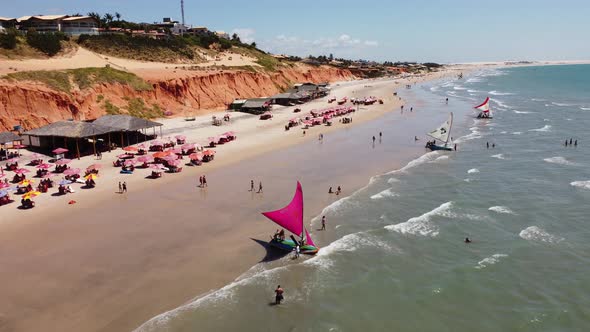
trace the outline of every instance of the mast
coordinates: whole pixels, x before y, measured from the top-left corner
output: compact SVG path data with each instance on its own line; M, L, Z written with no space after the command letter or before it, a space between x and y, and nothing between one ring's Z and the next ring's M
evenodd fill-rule
M181 12L182 20L181 35L184 35L185 23L184 5L184 0L181 0Z
M445 146L447 145L451 137L450 134L452 129L453 119L453 112L451 112L450 115L450 120L449 131L449 135L447 137L447 141L445 142Z

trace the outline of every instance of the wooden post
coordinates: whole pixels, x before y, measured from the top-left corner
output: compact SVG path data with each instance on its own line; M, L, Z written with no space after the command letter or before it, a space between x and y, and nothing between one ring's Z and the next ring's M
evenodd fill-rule
M110 153L111 151L111 146L110 131L108 134L108 147Z
M80 154L79 147L78 138L76 138L76 145L77 157L78 161L80 158Z
M120 132L121 138L121 146L123 149L124 145L123 134L124 133Z
M95 157L97 155L96 146L96 136L93 136L93 149Z

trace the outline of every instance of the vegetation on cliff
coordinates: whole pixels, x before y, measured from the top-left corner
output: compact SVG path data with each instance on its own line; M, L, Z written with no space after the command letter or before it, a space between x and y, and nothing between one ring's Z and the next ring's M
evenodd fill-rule
M56 71L30 71L11 73L1 78L3 78L14 81L31 81L44 83L52 89L64 92L70 94L73 88L85 89L97 84L107 84L118 83L127 85L138 91L144 91L151 90L152 86L136 75L128 72L118 70L108 67L100 68L84 68Z

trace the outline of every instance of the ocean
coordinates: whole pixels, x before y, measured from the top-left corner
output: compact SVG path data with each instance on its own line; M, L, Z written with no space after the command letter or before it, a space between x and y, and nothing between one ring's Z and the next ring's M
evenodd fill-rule
M590 227L586 226L590 193L590 156L586 125L590 123L590 65L486 68L459 79L453 77L418 85L399 93L413 105L420 105L420 111L430 112L442 122L450 110L455 116L452 135L458 146L458 152L426 152L402 168L374 175L363 188L326 206L321 214L305 221L320 249L319 255L292 260L290 255L276 260L257 264L231 284L196 298L188 304L153 318L137 330L144 331L405 331L590 331ZM494 119L476 120L473 107L489 96ZM279 306L272 305L274 288L279 284L285 289L285 302ZM327 217L328 231L318 231L322 214ZM564 146L565 139L578 140L578 146ZM275 204L277 209L288 203L288 197ZM463 243L467 236L473 243Z

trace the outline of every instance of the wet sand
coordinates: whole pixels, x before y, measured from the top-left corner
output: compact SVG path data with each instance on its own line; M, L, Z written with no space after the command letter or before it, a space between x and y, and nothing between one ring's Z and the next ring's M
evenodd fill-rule
M339 197L327 194L328 188L342 186L344 196L365 185L372 175L395 169L424 153L422 141L414 143L413 135L421 135L444 119L445 115L433 115L417 108L413 113L384 112L376 119L335 131L323 130L325 137L322 143L315 138L320 131L310 131L311 138L298 145L286 143L274 147L275 151L229 162L223 167L212 167L205 169L210 187L203 189L197 187L199 173L169 178L146 190L131 186L129 194L121 195L110 193L109 199L86 200L72 208L57 208L26 214L16 222L4 224L0 233L0 264L7 273L0 274L0 331L130 331L153 316L176 307L199 295L227 284L264 257L266 249L254 240L267 240L277 227L259 213L284 206L292 196L296 179L302 182L306 207L305 218L309 220L321 212L322 208ZM263 182L264 192L259 195L248 191L250 179ZM377 136L380 130L385 136L372 147L371 136ZM322 236L318 236L318 245L322 247Z

